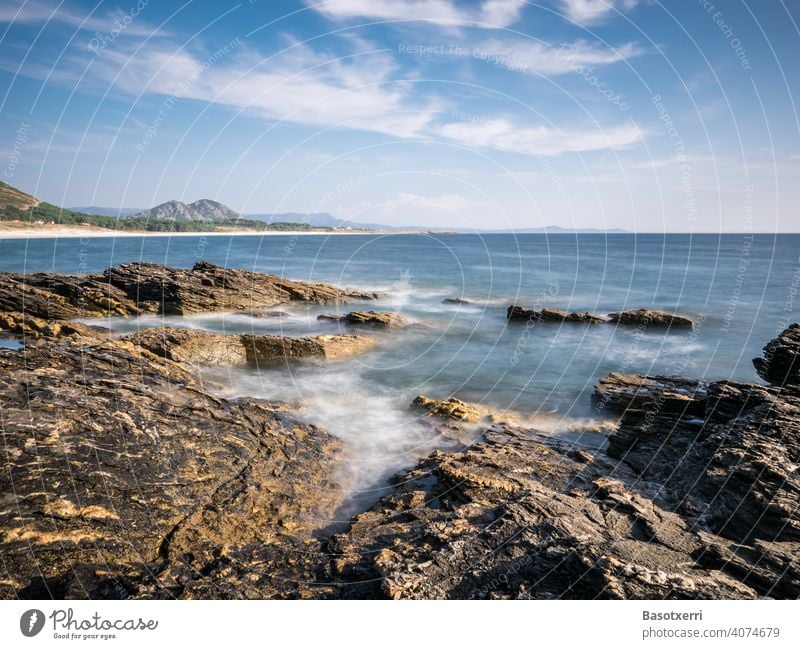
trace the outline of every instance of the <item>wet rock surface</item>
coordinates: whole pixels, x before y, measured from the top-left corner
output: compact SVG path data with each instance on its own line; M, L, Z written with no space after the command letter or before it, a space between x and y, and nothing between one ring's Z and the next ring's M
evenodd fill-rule
M330 527L346 496L340 480L344 446L332 434L300 420L291 407L260 400L220 398L194 378L195 365L250 363L256 353L267 358L351 353L364 336L300 338L208 334L168 328L141 332L125 339L68 319L98 303L82 291L97 289L96 279L50 276L17 289L31 292L34 313L13 308L20 300L0 293L0 328L23 341L23 349L0 349L0 393L4 462L0 516L0 598L116 598L740 598L800 596L800 475L800 389L793 378L797 359L796 326L780 334L755 366L771 385L612 373L599 382L594 400L597 409L620 419L605 448L582 449L519 420L491 417L483 407L453 398L414 400L420 420L446 432L447 443L392 479L388 494L341 526ZM340 289L303 286L294 294L269 278L208 287L201 280L222 276L218 270L202 267L183 272L195 278L163 300L157 295L171 280L157 272L152 287L135 296L126 280L115 280L113 298L128 314L214 305L213 309L271 299L342 300Z

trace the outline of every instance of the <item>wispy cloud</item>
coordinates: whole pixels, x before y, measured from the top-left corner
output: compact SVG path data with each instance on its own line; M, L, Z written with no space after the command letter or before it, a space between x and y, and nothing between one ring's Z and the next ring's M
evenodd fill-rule
M439 135L465 146L487 148L529 155L553 156L568 152L585 152L606 149L625 149L642 140L644 134L637 125L618 125L605 128L598 126L590 128L562 130L542 125L534 126L520 126L506 119L496 119L477 122L465 122L445 124L439 128Z
M0 10L0 24L43 24L48 22L52 24L65 24L80 30L107 32L115 28L114 20L121 18L124 14L121 9L108 13L94 14L84 13L64 3L58 4L41 0L3 0ZM125 23L125 29L119 31L120 35L127 36L151 36L156 30L142 20L136 19ZM160 35L166 35L163 31Z
M567 17L578 23L586 25L594 24L601 21L614 11L630 10L638 4L638 0L559 0L560 7Z
M378 20L419 21L443 24L497 28L507 27L518 20L522 8L526 4L525 0L486 0L482 2L462 3L458 4L452 0L328 0L319 3L307 0L307 4L326 17L338 20L357 18L364 18Z
M431 121L437 107L414 99L410 82L393 79L395 65L390 56L380 52L367 52L345 57L334 57L316 52L306 46L298 45L275 57L265 58L243 47L223 60L207 66L207 61L188 52L150 47L131 58L122 53L110 52L96 62L94 71L126 92L136 95L150 93L200 100L241 109L271 119L322 127L336 126L385 133L401 137L412 137L420 134Z
M628 60L642 55L645 51L635 43L625 43L616 47L611 47L580 40L552 46L538 41L515 39L488 39L479 46L479 50L492 53L496 60L503 61L510 69L547 76L563 74L574 72L578 66L604 66Z

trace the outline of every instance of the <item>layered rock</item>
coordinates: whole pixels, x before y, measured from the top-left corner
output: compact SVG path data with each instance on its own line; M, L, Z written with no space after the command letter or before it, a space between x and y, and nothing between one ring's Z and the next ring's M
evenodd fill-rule
M334 360L365 352L374 346L375 341L367 336L345 335L322 335L314 337L296 338L284 336L240 334L217 334L197 330L164 327L145 330L125 338L157 355L178 362L194 365L243 367L301 360Z
M596 324L606 322L603 318L599 317L587 312L575 312L569 313L565 311L547 308L535 309L530 309L516 305L510 305L507 310L507 319L512 320L525 320L535 322L580 322L592 324Z
M611 313L608 315L610 322L628 326L637 326L643 328L691 329L694 325L691 319L673 313L642 308L637 310L631 310L615 313Z
M729 381L712 382L697 390L679 393L662 377L628 377L622 382L617 376L598 387L609 407L622 413L618 431L609 440L608 454L623 461L634 470L637 480L659 485L658 500L665 506L683 515L687 520L717 536L707 538L710 547L699 557L710 565L727 566L743 580L764 594L797 597L800 569L794 559L800 546L800 515L797 504L800 499L800 390L796 386L768 387ZM783 347L782 367L793 367L796 358L788 345ZM627 385L645 385L647 394L631 401ZM608 398L609 385L626 384L622 399ZM755 557L759 569L746 573L743 565ZM781 337L790 339L796 328L792 327ZM756 363L759 370L770 367Z
M608 475L617 468L599 458L575 460L530 431L504 427L488 431L483 441L462 452L436 452L413 470L398 476L396 492L365 513L355 517L347 531L334 537L328 547L334 555L333 576L344 582L340 596L359 598L431 599L452 598L658 598L755 597L756 591L718 570L695 566L692 556L704 549L704 542L679 515L669 513Z
M354 311L341 316L328 314L322 314L318 316L318 320L336 322L349 325L363 325L390 328L397 328L407 326L407 321L402 315L391 312L361 311Z
M378 294L344 290L333 286L293 281L267 274L221 267L201 260L190 269L178 269L150 263L132 263L110 268L100 275L62 275L47 273L24 274L0 273L0 310L22 312L27 315L48 319L64 319L99 316L127 316L145 313L180 315L217 311L258 310L295 301L313 304L335 304L375 299Z
M264 402L250 399L231 401L205 394L181 365L158 357L129 342L88 335L60 333L59 337L33 341L23 350L0 350L0 389L6 469L0 476L4 496L0 516L0 543L3 559L1 598L183 596L186 582L201 580L223 557L234 555L253 543L264 549L262 564L280 566L274 574L265 571L263 592L303 594L285 583L297 555L311 556L318 545L311 532L324 526L341 501L334 470L340 442L320 429L302 424ZM246 591L222 581L212 585L217 597L242 596ZM298 563L296 581L309 579Z

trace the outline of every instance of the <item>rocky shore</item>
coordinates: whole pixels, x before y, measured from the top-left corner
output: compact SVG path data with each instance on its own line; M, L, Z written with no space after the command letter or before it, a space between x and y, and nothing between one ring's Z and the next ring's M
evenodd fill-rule
M332 305L366 302L378 296L199 263L193 269L172 269L150 264L128 264L89 276L1 274L0 330L22 342L21 349L0 349L0 396L4 459L0 513L0 598L16 598L797 598L800 594L800 326L793 325L767 344L754 365L764 384L696 381L690 378L612 374L599 381L593 398L596 411L618 422L602 451L589 452L479 405L422 394L408 407L448 442L393 479L390 493L349 520L333 525L348 493L339 480L343 443L284 404L248 398L224 399L209 391L195 372L200 366L251 366L279 362L326 362L368 350L376 341L362 332L309 337L227 335L168 328L153 329L122 337L75 320L108 315L173 314L230 311L268 314L289 303ZM385 313L355 310L338 323L393 329L404 322ZM556 312L534 319L593 323L596 316ZM686 326L670 318L664 327Z

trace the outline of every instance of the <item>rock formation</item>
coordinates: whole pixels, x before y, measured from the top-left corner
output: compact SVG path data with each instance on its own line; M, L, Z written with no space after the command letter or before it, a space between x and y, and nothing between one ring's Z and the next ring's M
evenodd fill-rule
M352 335L322 335L314 337L296 338L285 336L239 334L216 334L203 331L165 327L149 329L124 338L162 357L175 361L194 365L243 367L248 365L255 366L299 360L333 360L364 352L373 347L376 341L368 337Z
M605 451L582 448L517 421L489 416L485 408L453 399L417 398L413 405L427 425L444 430L442 447L392 479L388 494L344 525L330 526L346 499L341 477L342 443L322 429L302 422L291 407L254 399L226 399L210 393L192 374L197 363L237 364L300 357L333 357L370 345L363 336L321 336L314 338L214 334L169 328L145 331L120 339L105 330L70 321L77 313L111 308L92 292L100 287L127 314L239 304L260 308L293 299L316 303L354 297L351 292L209 267L170 272L155 266L153 283L138 279L145 265L132 265L96 276L11 277L0 291L0 330L22 338L22 349L0 349L0 408L3 424L4 471L0 476L0 598L121 598L793 598L800 596L800 383L797 376L798 326L792 326L765 347L765 358L754 363L769 385L613 373L599 382L594 400L597 410L620 418ZM24 315L9 284L27 293Z
M632 310L609 314L610 321L617 324L644 327L660 328L693 329L693 321L688 318L671 313L642 308L637 310Z
M593 324L606 322L603 318L594 315L587 312L580 313L576 312L568 313L565 311L546 308L538 309L530 309L520 306L512 305L507 308L507 320L525 320L535 322L581 322Z
M324 314L318 315L318 320L337 322L349 325L363 325L392 328L397 328L406 326L407 322L405 318L399 314L390 312L360 311L347 313L343 316Z
M343 290L329 285L298 282L260 273L221 267L201 260L190 269L177 269L149 263L132 263L110 268L100 275L62 275L47 273L24 274L0 273L0 311L24 312L28 316L55 319L109 316L127 316L147 313L182 315L215 311L246 311L295 302L314 304L335 304L375 299L377 294Z

